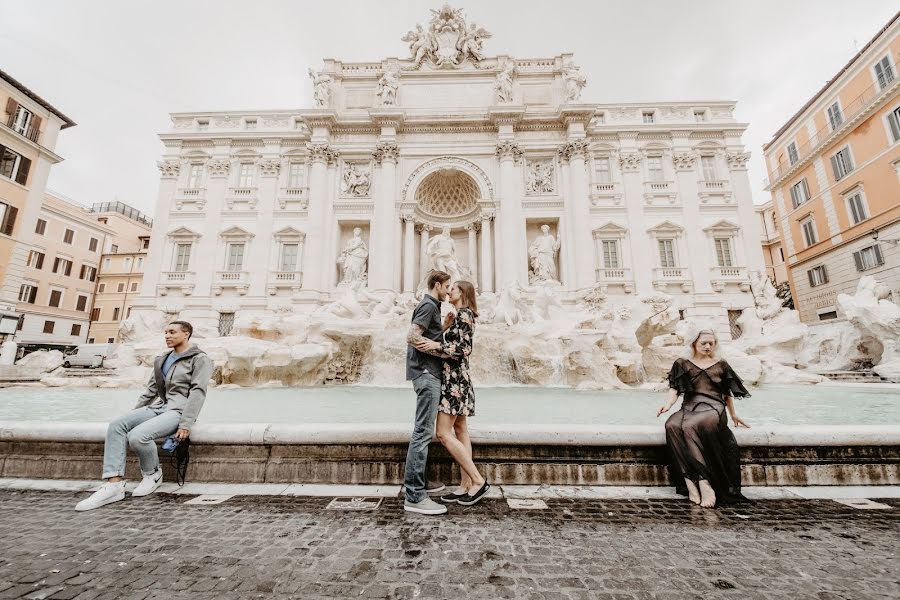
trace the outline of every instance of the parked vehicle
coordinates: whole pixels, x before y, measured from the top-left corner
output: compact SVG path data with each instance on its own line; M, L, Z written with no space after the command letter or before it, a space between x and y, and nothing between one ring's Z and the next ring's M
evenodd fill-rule
M103 360L112 354L116 344L83 344L78 346L69 354L64 357L63 365L65 368L76 367L99 368L103 366Z

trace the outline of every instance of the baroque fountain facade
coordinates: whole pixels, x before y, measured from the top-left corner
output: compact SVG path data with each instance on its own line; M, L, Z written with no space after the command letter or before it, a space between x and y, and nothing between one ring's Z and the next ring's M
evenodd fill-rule
M122 332L126 342L113 361L118 374L97 384L124 385L144 380L153 356L162 350L159 330L174 317L193 322L198 343L215 359L219 384L298 385L329 383L401 384L406 328L429 269L438 268L477 284L480 313L473 374L480 384L518 383L611 389L659 382L681 347L684 330L700 322L716 329L734 366L750 381L815 382L822 378L794 368L838 365L860 349L857 340L873 338L848 321L839 341L812 339L793 311L783 310L762 270L763 262L746 169L748 157L740 138L748 125L734 120L734 102L713 101L606 104L581 101L587 81L569 54L539 59L484 55L484 43L492 35L447 5L403 36L410 55L360 64L327 59L321 72L310 69L313 109L172 114L172 129L160 136L165 147L150 255L140 299Z

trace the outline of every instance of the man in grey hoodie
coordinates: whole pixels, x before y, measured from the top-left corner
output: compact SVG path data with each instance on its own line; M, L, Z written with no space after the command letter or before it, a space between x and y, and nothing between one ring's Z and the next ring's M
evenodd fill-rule
M134 410L110 423L105 440L103 478L107 480L98 491L76 505L78 511L91 510L125 498L125 477L126 447L130 447L138 456L143 478L131 495L136 497L148 495L157 489L163 480L155 440L172 435L180 442L187 439L205 400L207 386L213 371L213 363L203 351L189 343L193 330L189 322L173 321L165 327L165 342L170 351L156 358L150 379Z

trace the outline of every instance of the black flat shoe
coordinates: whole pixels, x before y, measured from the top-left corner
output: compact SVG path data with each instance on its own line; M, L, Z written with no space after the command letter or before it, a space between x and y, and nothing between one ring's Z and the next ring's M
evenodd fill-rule
M465 492L461 493L452 492L452 493L447 494L440 497L440 500L445 503L456 503L462 498L466 497L467 494Z
M479 502L486 494L490 488L490 484L486 481L477 492L473 495L466 494L457 500L458 504L465 506L471 506Z

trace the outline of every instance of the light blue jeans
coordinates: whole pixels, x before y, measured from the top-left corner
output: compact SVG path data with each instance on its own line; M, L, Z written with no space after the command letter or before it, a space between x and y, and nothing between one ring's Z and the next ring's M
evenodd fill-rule
M417 396L414 428L409 445L405 468L405 495L407 500L413 503L419 502L427 497L426 486L426 469L429 445L433 438L437 413L440 399L441 383L439 379L430 373L426 372L412 381L414 390Z
M103 479L125 476L126 451L128 446L137 454L142 472L145 476L155 473L159 467L158 451L155 440L174 434L177 430L181 417L181 413L164 407L158 408L143 407L134 410L112 421L108 428L104 451Z

